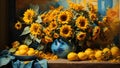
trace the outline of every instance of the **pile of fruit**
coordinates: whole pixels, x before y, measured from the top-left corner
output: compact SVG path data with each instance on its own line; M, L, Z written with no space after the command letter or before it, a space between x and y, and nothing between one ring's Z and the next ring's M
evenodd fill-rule
M71 52L67 55L67 59L71 61L79 60L83 60L81 61L86 60L91 60L104 61L116 62L120 62L120 50L117 46L113 46L109 48L107 47L100 50L101 49L94 49L88 48L84 51L78 52L79 53Z
M29 48L27 45L20 45L17 50L16 49L15 55L26 56L32 56L36 54L36 52L33 48Z
M9 51L13 53L15 54L13 55L22 56L35 56L39 59L45 59L50 60L54 60L58 59L58 56L53 54L49 52L45 53L42 51L37 50L29 47L28 45L22 44L21 44L17 41L16 41L12 43L12 47Z
M53 60L57 60L58 58L58 56L53 54L49 52L45 53L43 51L39 51L39 53L37 55L38 58L41 59Z

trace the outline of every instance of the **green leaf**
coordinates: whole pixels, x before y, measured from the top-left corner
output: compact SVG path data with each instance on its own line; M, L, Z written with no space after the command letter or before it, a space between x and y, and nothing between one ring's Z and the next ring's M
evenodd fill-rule
M34 39L34 36L30 34L29 35L31 39Z
M25 27L21 35L19 36L25 35L31 32L30 31L29 29L31 28L28 26L26 27Z
M39 46L38 45L37 50L43 50L44 48L44 46Z
M41 39L35 38L34 37L35 41L37 41L39 44L41 41Z
M37 23L41 23L42 21L41 16L38 16L37 20L36 21Z
M32 39L30 37L26 37L25 41L24 42L25 44L30 45L32 43Z
M13 48L9 49L9 52L13 53L18 49L16 48Z

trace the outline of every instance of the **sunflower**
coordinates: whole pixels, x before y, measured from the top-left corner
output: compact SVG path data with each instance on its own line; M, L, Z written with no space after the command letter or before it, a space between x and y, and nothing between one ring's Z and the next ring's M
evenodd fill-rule
M77 35L77 39L80 41L84 40L86 37L86 33L84 32L79 32Z
M41 37L41 41L42 43L46 43L44 36L42 39Z
M88 20L84 17L83 16L79 16L76 20L76 23L77 27L83 30L87 29L88 24Z
M110 21L110 22L114 20L115 18L119 18L119 4L117 4L113 7L115 8L109 8L106 13L106 16L109 17Z
M97 20L97 15L94 13L89 12L89 16L90 20L94 21Z
M46 14L44 13L40 15L41 19L43 20L44 19Z
M99 26L95 26L95 28L93 30L93 36L98 35L100 32L100 27Z
M93 34L91 35L93 35L92 39L95 40L98 36L100 32L100 27L99 26L95 26L95 28L93 30Z
M49 15L48 17L48 15L49 11L48 13L44 13L40 15L41 19L42 19L42 23L45 24L48 22Z
M57 16L57 15L60 11L56 9L55 10L51 10L53 11L49 14L48 19L50 21L56 20Z
M60 35L65 38L71 37L72 35L72 29L70 25L63 25L60 29Z
M61 14L58 15L58 19L59 23L64 24L69 24L67 23L71 20L71 16L69 12L67 11L63 11L59 13Z
M15 27L18 31L19 30L22 28L22 24L18 21L15 25Z
M104 17L103 17L102 21L106 23L110 23L111 21L110 17L106 16Z
M18 41L14 41L12 44L13 49L14 48L17 48L20 44L20 42Z
M40 35L41 34L41 30L42 28L40 24L38 23L33 23L32 25L31 23L30 32L31 34L35 36Z
M94 13L97 11L97 6L92 4L93 3L88 3L88 6L91 12Z
M51 10L47 13L41 14L43 23L45 24L53 20L54 18L52 17L54 17L52 13L53 13L53 10Z
M55 30L58 26L57 22L56 21L52 21L49 26L49 27L51 30Z
M70 17L71 18L73 18L73 12L69 9L65 11L67 15L68 14Z
M47 36L43 37L45 38L46 43L53 42L53 39L51 37Z
M72 10L73 9L77 11L85 9L84 8L81 4L77 4L72 2L69 2L69 6Z
M58 33L54 33L53 37L56 38L60 37L59 36L59 34Z
M46 35L51 36L51 30L52 32L51 28L47 27L44 29L43 30L43 31Z
M28 9L24 14L23 20L24 20L26 24L29 24L33 22L33 19L35 15L35 11L31 9Z

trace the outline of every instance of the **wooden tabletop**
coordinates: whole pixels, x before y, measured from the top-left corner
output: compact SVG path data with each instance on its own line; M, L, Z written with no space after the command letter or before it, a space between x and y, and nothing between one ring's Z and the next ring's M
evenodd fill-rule
M120 63L114 63L107 61L103 61L99 62L95 61L70 61L66 59L58 59L56 60L49 60L48 63L48 68L120 68Z

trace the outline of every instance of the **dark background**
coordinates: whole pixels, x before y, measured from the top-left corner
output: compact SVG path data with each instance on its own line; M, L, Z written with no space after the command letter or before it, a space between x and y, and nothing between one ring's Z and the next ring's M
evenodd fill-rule
M9 44L9 39L10 41L9 36L10 38L10 33L9 26L10 28L9 16L8 11L9 13L9 7L8 9L9 5L9 1L8 3L9 0L0 0L0 49L3 49L7 47L5 46ZM12 1L13 0L11 0L11 1Z
M22 14L21 12L22 10L26 10L29 6L29 4L33 4L34 5L38 4L40 8L40 10L49 10L49 6L52 5L52 6L56 5L54 6L59 6L56 2L52 2L56 0L23 0L25 1L21 0L0 0L0 51L6 48L7 47L11 47L11 43L14 41L18 40L18 41L22 40L19 35L21 34L21 31L17 31L14 27L14 25L17 21L18 15L15 14Z

